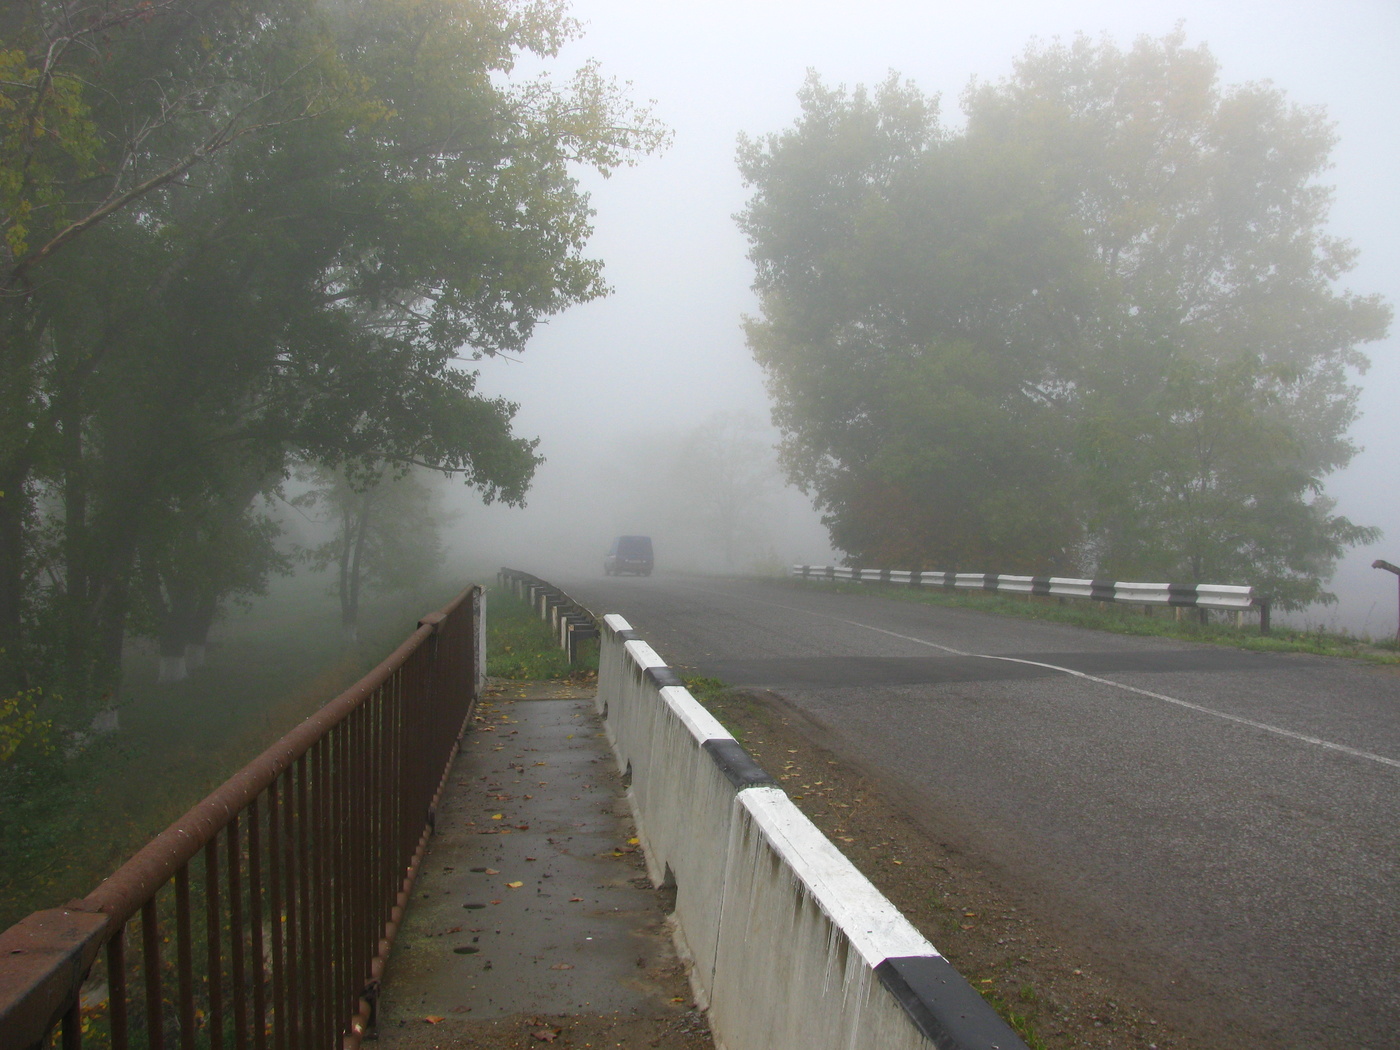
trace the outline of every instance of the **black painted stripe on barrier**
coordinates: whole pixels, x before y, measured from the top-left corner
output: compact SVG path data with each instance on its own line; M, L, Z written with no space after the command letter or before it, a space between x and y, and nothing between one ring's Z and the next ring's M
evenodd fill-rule
M658 688L673 686L684 686L680 676L670 667L663 665L646 668L645 673L646 678Z
M1015 1032L942 956L913 956L885 959L874 970L884 986L899 1002L919 1030L940 1050L1026 1050L1025 1044Z
M1091 592L1089 597L1093 600L1113 602L1117 600L1117 581L1091 580Z
M754 787L778 787L776 780L758 764L735 739L710 739L703 742L702 747L708 753L732 785L739 790Z
M985 574L983 577L982 589L988 591L997 591L999 586L1000 576L993 574Z
M1052 593L1052 586L1049 577L1033 577L1031 583L1031 594L1039 596L1050 596Z
M1168 605L1179 607L1194 607L1198 605L1199 594L1197 585L1168 584Z
M641 641L642 637L639 632L631 629L614 632L615 636L620 642L625 643L629 641Z

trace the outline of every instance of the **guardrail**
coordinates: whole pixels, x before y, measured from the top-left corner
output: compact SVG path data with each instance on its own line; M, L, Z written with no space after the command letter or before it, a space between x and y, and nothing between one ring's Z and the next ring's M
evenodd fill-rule
M1236 585L1151 583L1051 577L909 570L867 569L833 566L792 565L790 576L813 580L872 582L957 589L1082 599L1157 607L1211 609L1241 612L1258 608L1261 634L1269 634L1271 605L1268 598L1256 595L1252 587Z
M584 639L599 637L598 626L592 613L561 590L536 576L517 570L502 567L496 576L500 585L531 605L542 619L549 623L570 664L576 661L578 643Z
M284 1050L353 1050L372 1024L379 980L433 827L435 808L482 681L484 641L482 591L472 586L441 611L424 616L415 632L377 668L283 738L154 839L85 898L26 918L0 935L0 1050L19 1050L44 1044L58 1028L65 1050L81 1047L86 1034L103 1047L248 1047Z
M629 795L652 881L676 890L675 918L683 948L692 960L692 980L718 1044L732 1050L847 1050L856 1046L887 1050L1025 1050L1025 1044L943 957L809 820L620 616L603 617L597 700L620 767L630 775Z

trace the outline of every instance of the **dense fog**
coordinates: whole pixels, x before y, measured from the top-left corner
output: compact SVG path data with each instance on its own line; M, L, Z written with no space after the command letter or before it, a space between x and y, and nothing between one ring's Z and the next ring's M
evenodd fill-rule
M1023 3L955 9L911 3L723 3L651 5L598 0L576 6L588 32L564 57L596 56L641 96L657 99L657 113L676 133L668 153L587 185L597 212L593 249L606 261L614 295L550 320L519 360L486 362L482 385L520 402L519 432L540 435L544 457L526 509L467 513L457 543L525 557L524 537L554 537L540 551L577 550L582 561L599 560L611 533L651 528L669 513L637 506L639 494L668 490L664 467L649 453L680 438L716 412L740 411L762 420L769 410L761 374L745 345L740 319L756 307L745 241L732 219L747 199L733 160L737 133L761 136L790 125L797 113L797 92L808 69L835 85L877 84L892 70L942 99L945 118L957 120L959 97L971 78L996 82L1029 41L1106 34L1124 47L1140 34L1163 36L1180 23L1190 44L1207 44L1219 63L1222 84L1270 80L1296 104L1325 107L1338 139L1325 181L1336 187L1330 229L1361 252L1341 287L1395 301L1400 290L1400 219L1389 195L1400 170L1400 134L1386 108L1400 84L1391 55L1400 38L1400 12L1385 2L1349 2L1321 10L1308 4L1189 3L1172 6L1107 3ZM1400 423L1391 405L1400 386L1395 334L1362 348L1372 362L1361 383L1360 417L1350 433L1363 450L1346 469L1323 480L1340 513L1388 534L1379 543L1355 548L1342 560L1332 584L1339 604L1292 614L1291 620L1386 636L1395 628L1395 580L1369 566L1400 548L1394 466ZM777 560L826 557L815 515L792 490L781 496L773 500L787 509L769 531ZM716 567L714 555L688 545L673 565ZM613 478L601 488L583 479Z

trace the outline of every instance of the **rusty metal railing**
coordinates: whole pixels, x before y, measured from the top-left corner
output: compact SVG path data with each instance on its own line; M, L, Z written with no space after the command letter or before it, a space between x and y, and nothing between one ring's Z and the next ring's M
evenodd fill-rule
M424 617L415 633L377 668L258 757L143 848L85 898L26 918L0 935L0 1050L46 1046L210 1050L353 1050L373 1023L378 982L433 827L434 812L481 681L482 591L472 586L440 612Z

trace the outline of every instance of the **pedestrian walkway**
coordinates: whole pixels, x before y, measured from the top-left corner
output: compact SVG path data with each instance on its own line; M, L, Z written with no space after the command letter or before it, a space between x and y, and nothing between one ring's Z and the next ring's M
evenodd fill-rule
M389 963L379 1004L378 1039L384 1050L487 1050L547 1046L713 1050L704 1018L694 1007L684 964L676 956L666 915L671 905L647 878L620 777L589 693L564 684L492 682L452 771L428 851Z

